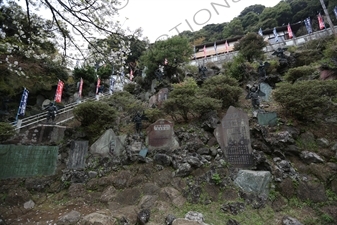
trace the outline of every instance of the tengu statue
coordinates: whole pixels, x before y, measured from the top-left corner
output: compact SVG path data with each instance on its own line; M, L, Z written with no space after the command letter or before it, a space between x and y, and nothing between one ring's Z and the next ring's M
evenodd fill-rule
M266 96L264 95L266 94L261 91L260 90L259 85L255 84L253 86L249 88L249 92L246 97L246 99L251 99L253 108L255 109L259 109L260 108L260 104L259 97L262 96Z

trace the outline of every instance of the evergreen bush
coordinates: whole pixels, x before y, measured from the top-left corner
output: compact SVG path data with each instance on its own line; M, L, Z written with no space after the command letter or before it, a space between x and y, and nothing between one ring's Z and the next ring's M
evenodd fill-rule
M319 113L324 112L324 115L327 116L335 112L336 108L335 103L333 103L334 99L337 95L337 81L335 80L324 81L318 80L311 80L307 81L300 81L293 84L287 83L285 82L278 84L273 94L274 99L278 102L285 111L300 120L312 120Z

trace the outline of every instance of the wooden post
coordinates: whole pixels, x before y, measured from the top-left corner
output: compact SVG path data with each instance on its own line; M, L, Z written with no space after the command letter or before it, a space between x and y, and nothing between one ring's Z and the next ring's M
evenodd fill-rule
M335 29L330 17L324 2L324 0L320 0L320 2L324 11L324 12L327 17L328 22L330 27L331 28L334 35L337 36L336 31L335 33Z

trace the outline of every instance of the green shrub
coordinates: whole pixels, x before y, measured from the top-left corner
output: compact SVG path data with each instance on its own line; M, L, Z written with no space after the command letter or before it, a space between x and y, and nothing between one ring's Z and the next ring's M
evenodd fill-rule
M233 61L229 62L223 64L223 68L225 69L226 73L226 75L228 75L234 78L240 82L242 82L248 80L251 75L255 73L256 74L254 67L249 63L241 56L240 55L235 57L234 57Z
M131 94L134 94L136 88L136 84L134 83L127 83L129 84L125 84L123 89L125 89L123 90Z
M184 82L177 84L173 84L173 91L170 92L169 97L163 104L163 108L166 113L171 116L173 120L177 121L180 115L186 122L189 120L189 116L195 117L203 114L210 111L219 109L222 106L220 101L210 97L202 95L198 86L193 78L187 78Z
M117 92L112 95L108 100L108 104L113 107L119 112L121 112L123 111L128 114L132 114L138 111L144 111L146 107L142 106L141 102L134 97L131 93L124 91L122 92Z
M15 131L13 126L11 124L3 122L0 122L0 141L2 142L7 140L15 135Z
M198 67L194 65L186 64L184 67L184 71L185 71L190 74L198 74Z
M152 123L158 120L159 119L163 118L165 115L165 114L161 109L155 108L150 108L145 110L145 115L148 119L148 121Z
M74 116L77 120L81 122L81 126L88 137L90 141L96 140L106 129L112 128L115 124L116 114L116 110L110 106L106 103L99 101L89 101L91 102L86 102L79 105L73 110Z
M336 107L331 101L336 97L337 93L337 80L331 81L311 80L309 81L300 81L293 84L287 83L280 83L275 90L273 94L274 98L282 107L282 108L295 117L300 120L307 120L315 117L318 113L323 112L327 116L332 113L333 113Z
M204 96L207 96L216 99L221 100L221 106L224 110L225 109L232 105L232 106L236 106L238 102L238 100L242 92L242 89L240 88L237 80L228 76L221 75L217 75L205 80L200 91Z
M295 51L292 55L294 57L295 61L294 67L298 67L315 63L319 62L322 58L322 53L320 50L316 49L312 49L308 50L299 50Z
M317 70L317 69L311 66L300 66L302 67L298 67L289 69L287 73L285 74L284 79L289 82L294 83L296 80L301 79L310 78Z

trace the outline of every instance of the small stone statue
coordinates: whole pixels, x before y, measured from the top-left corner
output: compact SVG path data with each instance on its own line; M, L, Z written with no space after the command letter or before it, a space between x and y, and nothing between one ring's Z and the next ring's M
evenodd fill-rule
M266 70L270 65L270 63L266 62L262 63L264 62L260 62L260 64L258 68L258 72L261 78L266 78L267 74L266 76Z
M259 109L260 107L259 95L260 96L266 96L264 95L266 94L261 91L260 90L259 85L255 84L253 86L249 88L249 92L246 97L246 99L251 99L253 108L255 109Z
M50 102L48 106L44 109L47 110L47 124L51 118L52 122L54 122L56 116L57 110L57 108L53 102Z
M140 225L144 225L149 221L150 217L150 210L148 209L144 209L140 211L137 216L137 223L135 224Z
M143 112L143 116L138 110L137 112L133 118L132 120L135 124L135 129L137 133L141 133L140 132L142 128L142 120L146 120L148 119L144 114Z
M284 52L288 49L286 48L279 48L271 55L275 55L280 58L285 58Z
M279 48L271 55L276 55L279 59L279 63L282 65L287 65L288 63L288 61L285 54L283 53L288 49L286 48Z
M159 65L158 69L155 71L155 75L156 75L158 81L161 82L164 75L164 67Z
M205 72L207 71L207 67L205 66L199 66L199 74L200 74L203 76L200 78L205 79L206 77L206 73Z

